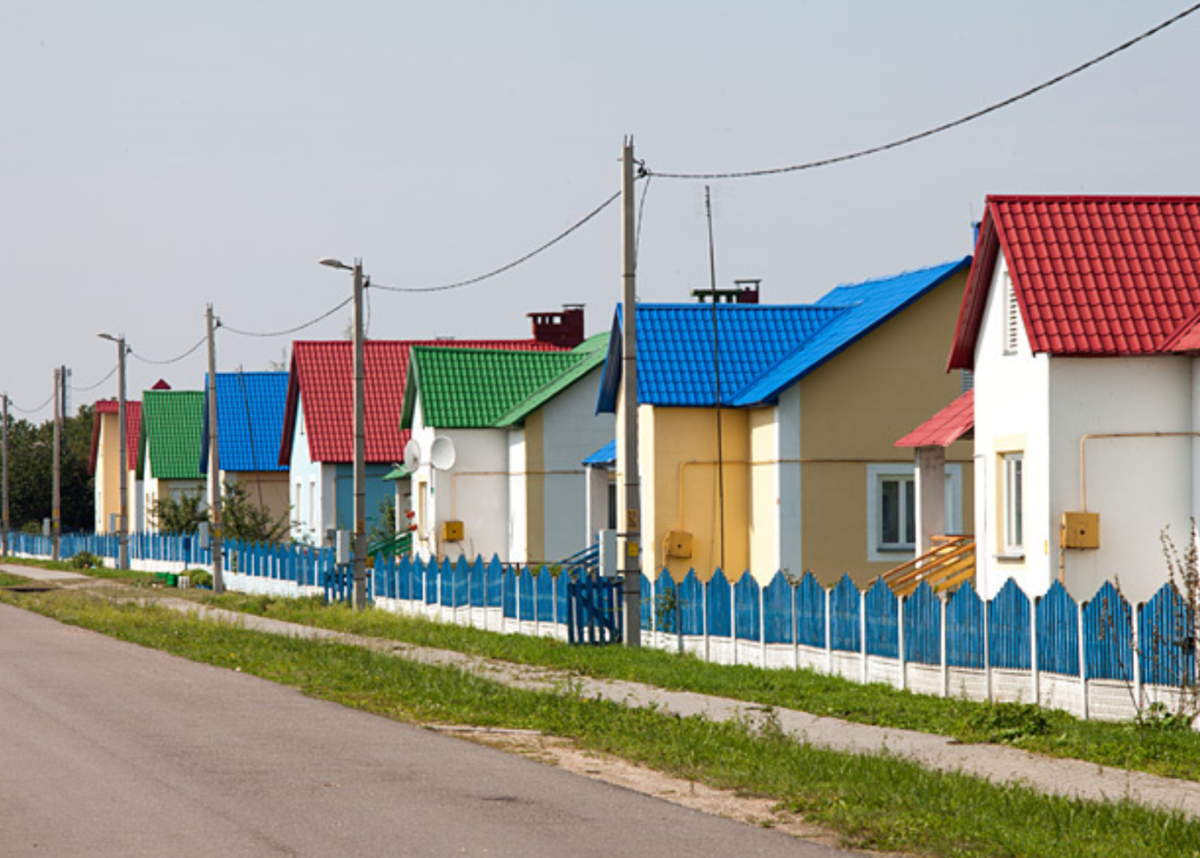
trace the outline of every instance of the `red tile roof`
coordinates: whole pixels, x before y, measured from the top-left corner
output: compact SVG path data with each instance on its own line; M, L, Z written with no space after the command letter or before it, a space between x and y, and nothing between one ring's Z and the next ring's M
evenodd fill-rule
M140 428L141 407L140 402L126 400L126 424L127 464L131 469L136 467ZM89 475L94 474L97 462L101 419L102 414L118 414L118 400L100 400L95 403L95 409L88 470Z
M353 346L351 341L296 341L293 346L280 455L280 465L290 465L298 406L302 403L311 460L323 462L350 462L353 458ZM404 448L411 433L400 429L404 390L409 363L409 350L413 345L541 351L561 351L556 346L531 340L485 340L367 341L364 345L366 462L389 463L402 461Z
M964 393L929 419L896 442L894 446L899 447L948 446L973 431L974 419L974 391L970 390Z
M950 359L950 368L973 368L975 345L1000 248L1006 258L1024 326L1033 352L1056 355L1107 356L1160 354L1172 350L1171 340L1193 324L1200 307L1200 197L989 196ZM1182 342L1194 349L1200 338L1194 334Z

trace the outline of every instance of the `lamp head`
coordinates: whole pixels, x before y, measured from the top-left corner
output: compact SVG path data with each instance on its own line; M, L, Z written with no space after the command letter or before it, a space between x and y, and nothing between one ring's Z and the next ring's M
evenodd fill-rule
M324 257L319 260L319 264L329 267L346 270L352 270L354 269L336 258L328 257Z

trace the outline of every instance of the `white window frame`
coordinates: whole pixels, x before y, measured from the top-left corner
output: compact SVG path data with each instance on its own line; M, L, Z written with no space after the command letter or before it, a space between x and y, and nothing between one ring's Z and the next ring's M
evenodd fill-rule
M1001 528L1003 557L1022 558L1025 553L1025 530L1024 451L1011 451L1000 454L1003 491L1003 503Z
M890 463L886 464L868 464L866 494L867 530L866 537L868 562L898 564L915 555L916 544L898 545L881 545L881 518L882 484L889 479L906 478L913 480L915 492L916 464ZM947 463L945 467L945 529L949 532L957 532L962 529L963 467L962 463ZM917 510L920 500L915 496L911 514L915 532Z

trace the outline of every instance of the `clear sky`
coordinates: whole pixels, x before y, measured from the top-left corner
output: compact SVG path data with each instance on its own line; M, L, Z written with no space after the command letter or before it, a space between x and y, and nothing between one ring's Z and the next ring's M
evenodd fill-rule
M883 143L959 117L1068 70L1183 10L1191 1L827 2L354 2L8 0L0 8L0 388L26 409L50 397L54 365L72 367L74 406L116 394L116 377L89 391L115 364L115 345L95 339L97 330L126 334L137 357L176 357L203 337L206 303L232 328L271 332L313 319L350 294L350 275L316 265L321 256L360 257L376 283L426 287L469 278L507 263L554 236L618 190L621 138L634 134L639 158L662 172L725 171L795 164ZM712 184L717 279L762 278L765 302L809 302L836 285L963 257L971 252L969 227L988 193L1200 194L1200 17L1198 13L1088 72L978 122L896 151L817 171ZM507 274L466 289L426 296L371 292L370 332L373 338L529 336L528 312L584 302L589 334L607 328L620 288L620 217L616 204L561 244ZM703 183L658 178L647 189L639 261L641 299L674 302L709 282ZM219 333L218 369L265 369L282 361L291 338L249 338ZM129 360L131 397L163 376L176 388L200 388L206 364L204 348L168 367ZM341 338L349 325L349 307L299 335L311 339Z

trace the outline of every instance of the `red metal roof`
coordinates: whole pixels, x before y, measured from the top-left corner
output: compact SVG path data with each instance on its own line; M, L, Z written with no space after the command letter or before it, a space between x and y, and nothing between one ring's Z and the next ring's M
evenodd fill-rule
M926 421L896 442L894 446L901 447L948 446L973 431L974 417L974 391L970 390L961 395Z
M1200 311L1200 197L989 196L950 358L950 368L973 368L975 345L1000 248L1004 252L1029 344L1035 353L1081 356L1118 356L1160 354L1173 350L1172 342ZM1187 343L1194 349L1200 339L1195 333Z
M132 469L136 467L140 428L141 408L140 402L126 400L126 432L127 466ZM90 476L95 473L97 460L101 419L102 414L118 414L118 400L98 400L95 406L88 472Z
M280 465L290 465L298 406L302 401L310 459L322 462L349 462L353 460L353 344L349 341L296 341L293 346L280 455ZM485 340L367 341L364 345L366 462L389 463L402 461L404 448L411 433L400 429L404 390L409 363L409 350L413 345L540 351L560 351L556 346L531 340Z

